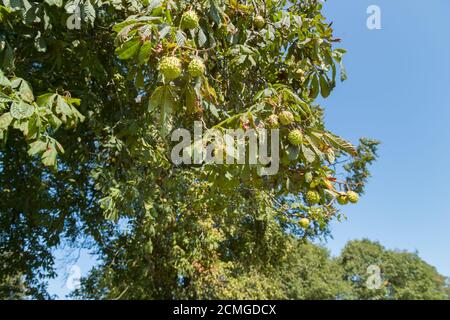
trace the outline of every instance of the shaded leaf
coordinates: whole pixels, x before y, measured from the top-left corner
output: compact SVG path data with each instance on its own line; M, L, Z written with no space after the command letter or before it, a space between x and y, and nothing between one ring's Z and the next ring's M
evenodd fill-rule
M46 166L52 167L56 166L56 162L57 152L55 148L51 147L50 147L46 149L46 150L42 155L41 159L43 164Z
M48 142L39 140L30 144L28 152L28 155L32 156L38 154L43 153L47 148L47 143Z
M134 38L126 42L121 46L115 50L116 53L120 59L125 60L129 59L133 57L137 54L139 49L141 45L140 39L138 38Z
M138 61L140 65L144 64L149 60L151 53L152 46L151 42L147 41L139 48Z
M0 130L2 130L6 129L10 125L14 118L13 118L9 112L0 116Z
M14 102L11 106L10 113L12 117L19 120L29 118L34 112L35 108L32 106L22 101L18 102Z

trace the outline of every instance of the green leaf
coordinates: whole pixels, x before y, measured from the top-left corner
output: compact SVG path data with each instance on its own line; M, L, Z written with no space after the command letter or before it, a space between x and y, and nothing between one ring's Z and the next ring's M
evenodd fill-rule
M96 12L95 9L91 3L90 0L85 0L84 3L82 10L82 14L83 20L93 26L95 21L96 16Z
M330 85L328 81L324 75L320 75L320 82L321 94L323 98L327 98L330 94Z
M63 0L45 0L46 4L47 3L51 6L53 6L62 7L63 3Z
M0 86L9 87L13 86L12 85L9 79L4 75L3 71L0 70Z
M57 152L55 148L54 147L50 147L46 149L46 150L42 155L41 159L43 164L46 166L52 167L56 166L56 162Z
M9 112L0 116L0 130L2 130L7 129L13 120L14 119Z
M126 19L126 20L116 24L112 27L113 31L114 31L117 33L118 33L124 28L130 25L136 24L137 22L137 21L134 17L132 18Z
M286 152L290 161L294 161L298 158L300 150L299 147L295 146L289 145L287 149L286 148Z
M149 101L148 107L148 111L151 112L155 111L162 103L162 99L164 92L164 86L158 86L152 94Z
M151 54L152 45L150 41L147 41L140 47L138 57L138 62L141 66L142 65L148 62L149 59Z
M154 9L161 6L162 2L162 0L152 0L149 4L147 8L147 12L149 12L149 13Z
M310 96L312 99L316 99L319 93L320 89L319 84L319 80L316 74L315 73L312 77L311 87Z
M323 153L321 152L319 148L320 146L320 140L316 138L318 137L306 135L305 134L305 138L309 143L315 153L319 158L321 160L323 160Z
M305 158L306 159L308 163L313 163L315 161L316 157L314 152L310 149L304 145L302 145L302 153Z
M339 137L335 135L330 132L326 132L325 135L326 136L328 141L336 148L344 151L353 156L357 156L357 152L355 147L350 143Z
M159 32L159 38L162 39L171 31L171 26L169 25L167 25L163 27Z
M47 93L37 97L37 102L36 100L37 105L41 107L45 107L51 109L55 100L55 98L59 95L52 93Z
M197 110L197 96L195 90L190 86L189 85L186 91L186 108L188 113L191 114L195 113Z
M326 154L328 162L332 164L333 163L334 163L336 159L335 154L333 150L333 149L330 148L327 152Z
M54 141L56 148L57 152L61 154L64 154L65 152L64 148L62 146L58 141L54 140Z
M45 141L39 140L34 142L29 145L28 155L33 156L44 152L47 148L47 142Z
M28 135L28 121L24 120L25 121L20 121L14 121L13 126L13 128L19 130L23 133L25 137Z
M186 41L186 37L183 31L182 30L178 30L175 37L176 37L176 41L178 46L184 46L184 45Z
M198 43L200 47L203 47L207 40L207 38L202 28L199 28L198 33Z
M10 102L13 101L11 98L2 92L0 92L0 103Z
M13 69L15 68L14 59L13 48L7 43L5 48L3 52L3 59L2 64L4 68L9 69L7 68Z
M160 117L161 121L160 124L161 124L160 128L165 132L167 132L166 130L168 126L164 124L169 124L168 118L170 118L170 116L174 110L176 105L175 100L169 86L166 86L165 89L164 94L162 99L163 99L161 107L161 112Z
M342 61L341 63L340 61L340 80L343 81L347 80L347 75L346 71L345 66Z
M30 103L34 101L34 96L30 85L24 80L20 78L14 78L11 83L13 88L18 89L20 97L26 102Z
M218 110L214 104L210 103L208 104L209 108L209 109L213 116L217 118L217 119L221 119L220 118L218 111Z
M28 139L37 139L40 133L41 125L42 124L40 118L37 114L35 114L29 119L28 124L27 140Z
M218 25L220 25L222 21L221 14L222 16L223 12L219 5L214 1L211 1L210 14L214 22Z
M14 102L11 107L10 112L12 117L19 120L29 118L34 112L35 108L32 106L22 101L18 102Z
M52 113L49 120L51 125L54 130L56 130L62 125L62 121L56 116Z
M73 112L71 107L69 105L65 100L64 98L58 95L57 97L56 112L59 114L63 114L69 117L73 116Z
M142 71L143 70L138 70L138 71L135 78L135 84L136 88L140 88L144 87L144 75Z
M141 45L140 39L138 38L134 38L126 42L120 47L115 50L116 53L120 59L125 60L129 59L133 57L137 54L139 49Z

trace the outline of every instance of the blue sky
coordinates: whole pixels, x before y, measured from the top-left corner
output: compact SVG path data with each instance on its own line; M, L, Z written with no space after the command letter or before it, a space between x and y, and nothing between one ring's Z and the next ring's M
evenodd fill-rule
M326 245L337 255L348 240L365 237L379 241L388 248L406 249L410 251L418 250L420 256L438 269L440 273L450 276L450 174L447 168L450 155L450 21L450 0L330 0L325 5L324 15L334 23L335 36L343 39L341 46L349 51L344 59L349 79L339 84L332 94L324 103L328 127L338 134L355 142L362 136L374 138L382 141L379 154L380 158L372 168L372 175L365 194L359 204L344 208L349 220L332 224L333 237ZM50 283L50 291L62 297L68 292L63 275L68 268L62 250L57 253L60 276ZM366 12L368 5L378 5L381 10L382 30L369 30L366 25L368 16ZM77 262L83 275L88 271L93 261L83 250ZM79 253L73 252L72 257Z
M389 248L418 250L420 256L444 274L450 276L450 174L447 168L450 154L450 18L450 0L422 0L330 0L325 5L324 15L334 23L335 35L343 39L342 46L348 50L345 60L349 80L340 84L325 103L328 126L337 133L356 142L359 136L373 137L382 141L379 160L372 168L373 176L370 180L366 194L357 206L345 208L349 220L342 223L334 223L332 227L334 239L330 240L327 245L336 255L348 240L365 237L379 241ZM370 30L366 27L367 7L374 4L381 8L382 30Z

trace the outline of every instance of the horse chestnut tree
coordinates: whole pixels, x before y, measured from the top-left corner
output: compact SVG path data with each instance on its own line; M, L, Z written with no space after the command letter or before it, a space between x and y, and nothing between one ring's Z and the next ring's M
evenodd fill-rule
M76 246L84 243L100 255L102 263L93 269L76 294L87 297L128 298L232 298L236 297L257 298L278 297L270 276L274 266L283 262L293 248L292 239L327 235L330 220L342 218L337 203L357 202L369 174L368 165L376 159L376 141L362 139L357 147L328 130L324 120L325 109L316 102L319 95L326 99L335 87L338 79L345 80L346 76L342 61L345 50L337 47L331 24L321 14L322 4L318 1L206 0L60 1L5 1L0 8L0 142L0 188L3 194L0 206L0 236L3 252L28 251L26 255L7 255L0 266L0 278L24 277L30 295L45 297L45 277L53 275L53 247L63 242ZM279 172L275 175L261 176L260 171L266 164L201 163L176 165L171 160L171 130L183 128L193 131L196 120L206 130L250 129L266 128L280 130ZM82 6L81 26L72 25L69 7ZM260 290L247 292L247 283L255 284Z

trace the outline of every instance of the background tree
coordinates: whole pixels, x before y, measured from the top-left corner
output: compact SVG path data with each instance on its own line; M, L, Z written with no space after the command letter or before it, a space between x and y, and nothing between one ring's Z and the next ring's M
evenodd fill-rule
M344 281L342 268L335 259L332 259L328 250L320 246L309 243L305 243L297 242L296 247L293 251L293 253L288 262L282 265L280 272L283 284L283 290L287 299L325 300L346 299L350 297L350 287L348 282Z
M393 299L405 300L422 299L426 300L441 299L449 299L448 292L447 279L438 273L435 268L431 266L421 259L417 253L412 253L404 251L400 251L386 250L383 246L378 243L367 240L351 241L346 245L338 259L338 263L342 266L344 280L350 283L352 287L352 294L354 299ZM378 290L368 288L366 282L371 273L366 269L371 265L377 265L380 269L381 273L382 285Z
M342 64L343 49L336 48L331 26L321 14L322 5L317 1L257 1L211 0L193 1L157 0L151 1L47 0L38 2L4 0L0 8L0 139L3 145L0 154L0 245L2 252L12 252L0 267L0 280L21 275L29 296L46 299L45 279L54 275L52 250L62 243L94 249L102 261L86 280L83 295L98 298L136 298L277 297L272 279L273 271L291 255L293 238L312 238L328 234L328 222L341 218L338 206L357 201L369 176L368 167L376 158L376 141L361 139L358 148L327 130L323 118L324 110L315 100L320 95L326 99L335 86L339 71L341 80L346 77ZM281 133L281 160L278 175L261 177L258 173L265 165L210 164L176 165L169 159L173 145L169 133L174 127L192 130L194 121L201 121L204 130L279 128ZM202 140L219 152L223 147L216 141ZM73 24L78 11L81 19L80 29Z
M6 276L6 278L3 274L1 279L0 277L0 299L22 299L26 297L27 290L24 284L23 278L20 274L16 274L16 276ZM0 256L3 262L11 253L3 252Z

